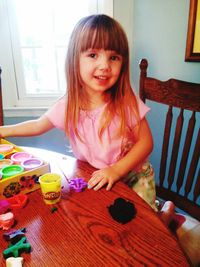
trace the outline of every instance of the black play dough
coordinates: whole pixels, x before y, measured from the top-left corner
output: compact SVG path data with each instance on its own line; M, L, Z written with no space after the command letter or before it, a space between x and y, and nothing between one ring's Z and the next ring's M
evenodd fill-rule
M136 213L136 209L134 205L134 204L129 201L124 200L126 199L121 198L117 198L116 200L115 198L114 204L110 205L108 208L109 212L113 219L120 223L124 224L130 221L134 218Z

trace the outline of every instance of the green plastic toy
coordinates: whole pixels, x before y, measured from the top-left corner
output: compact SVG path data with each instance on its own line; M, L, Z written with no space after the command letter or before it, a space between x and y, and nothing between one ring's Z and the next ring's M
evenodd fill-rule
M22 237L18 242L13 245L14 244L10 244L7 249L5 249L3 253L3 257L6 259L13 256L13 257L17 257L21 255L21 253L26 252L26 253L30 253L31 251L31 247L29 243L27 242L25 241L27 241L26 237Z

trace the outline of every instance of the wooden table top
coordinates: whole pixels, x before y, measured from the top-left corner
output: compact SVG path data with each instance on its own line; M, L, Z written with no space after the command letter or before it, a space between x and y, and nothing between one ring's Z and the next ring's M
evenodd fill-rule
M109 266L113 267L124 266L189 266L185 256L182 251L176 239L160 220L156 214L135 192L130 189L123 183L119 181L109 192L104 189L97 191L87 189L82 192L68 191L68 185L65 178L63 178L63 184L62 199L57 205L57 211L51 213L51 206L45 204L39 189L27 195L29 200L26 206L15 214L17 222L16 229L26 227L26 237L32 248L31 254L21 254L24 259L24 266L38 267L80 267L84 266L93 267L98 267ZM61 167L68 177L83 177L87 182L91 173L94 169L86 163L78 161L73 158L57 153L39 149L26 148L26 150L50 162L52 171L59 173ZM108 211L108 207L119 197L123 198L133 203L137 210L136 217L126 224L119 223L112 218ZM6 266L2 255L3 251L8 246L8 242L4 240L2 236L5 231L1 230L0 247L2 252L0 257L1 267Z

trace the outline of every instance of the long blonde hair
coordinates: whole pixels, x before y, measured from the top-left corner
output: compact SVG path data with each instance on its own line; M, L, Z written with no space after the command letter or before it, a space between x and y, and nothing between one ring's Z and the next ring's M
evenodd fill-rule
M66 126L66 134L70 139L71 132L74 132L76 136L80 139L77 127L79 118L79 113L82 106L84 106L86 97L84 95L84 90L81 90L82 86L80 74L79 62L80 54L90 48L109 50L115 51L122 56L123 60L121 71L117 83L106 91L110 96L110 100L103 113L99 130L99 137L101 138L104 131L110 124L115 115L118 115L120 119L119 129L117 136L125 134L126 125L125 106L134 115L139 123L139 117L136 97L131 87L130 80L129 53L128 41L125 33L120 24L112 18L106 15L91 15L80 20L75 27L73 31L68 45L68 49L65 66L66 70L67 87Z

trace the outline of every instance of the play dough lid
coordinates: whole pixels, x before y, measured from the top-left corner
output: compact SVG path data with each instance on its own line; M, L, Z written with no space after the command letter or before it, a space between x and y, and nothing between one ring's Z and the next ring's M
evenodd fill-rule
M18 165L10 165L12 166L7 166L1 169L2 177L2 178L6 178L17 175L18 174L24 171L24 168L22 166Z
M21 166L25 169L28 170L33 169L39 167L43 164L43 161L39 159L35 158L30 158L32 159L28 159L22 162Z
M13 145L5 144L0 144L0 153L7 153L12 151L14 147Z
M19 164L26 160L31 158L32 157L30 153L26 152L17 152L13 154L12 153L11 159L13 162Z

